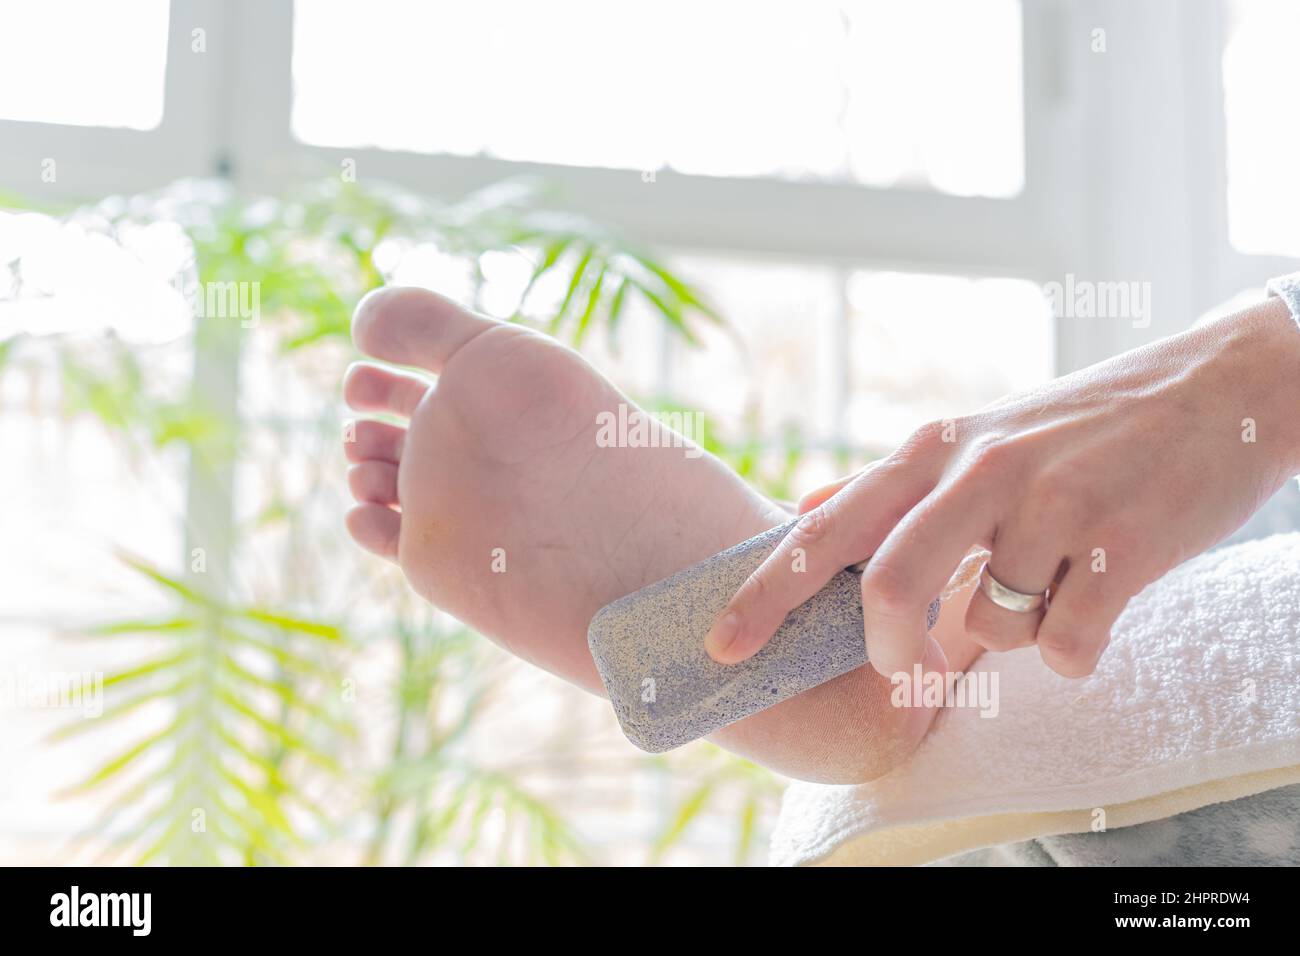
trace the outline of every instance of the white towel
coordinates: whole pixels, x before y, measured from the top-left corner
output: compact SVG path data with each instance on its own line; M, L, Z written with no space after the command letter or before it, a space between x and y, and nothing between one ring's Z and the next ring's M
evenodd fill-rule
M976 708L950 708L940 713L930 732L907 763L872 783L853 787L795 783L786 792L770 856L776 866L826 862L921 863L982 847L1051 834L1130 825L1300 781L1300 534L1283 534L1211 552L1182 565L1138 595L1121 616L1096 673L1081 681L1062 678L1044 666L1035 647L980 657L971 671L998 671L998 716L984 719Z

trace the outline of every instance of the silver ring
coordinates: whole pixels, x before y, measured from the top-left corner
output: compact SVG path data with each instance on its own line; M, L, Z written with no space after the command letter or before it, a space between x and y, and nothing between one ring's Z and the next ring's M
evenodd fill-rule
M996 605L1007 610L1020 613L1025 613L1037 610L1047 603L1048 592L1046 590L1037 594L1026 594L1010 588L997 581L989 570L989 562L985 560L980 573L980 587L984 594Z

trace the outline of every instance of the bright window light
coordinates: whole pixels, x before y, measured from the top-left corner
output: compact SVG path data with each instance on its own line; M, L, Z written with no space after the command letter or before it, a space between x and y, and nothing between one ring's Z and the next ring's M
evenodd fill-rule
M365 6L319 0L295 5L293 132L306 143L339 147L370 147L585 166L649 170L669 168L688 174L846 180L875 186L932 189L960 195L1014 196L1023 184L1021 13L1018 0L915 0L904 5L877 0L749 3L666 0L649 7L578 0L541 4L518 0L419 5L393 0L375 0Z
M771 439L792 428L816 448L842 444L876 453L892 449L926 421L972 412L1003 396L1045 382L1055 375L1055 333L1050 306L1039 285L1027 280L877 271L840 272L823 266L742 259L689 256L676 259L679 270L696 282L735 327L730 334L702 325L703 349L676 348L668 365L670 393L723 422L739 422L752 413L761 431Z
M1233 0L1227 5L1228 35L1223 62L1227 141L1229 231L1232 244L1245 253L1300 256L1300 188L1295 179L1296 156L1300 154L1300 125L1296 120L1295 85L1279 81L1279 75L1293 76L1296 38L1300 33L1300 6L1291 0Z
M42 0L38 2L11 2L0 6L0 119L83 126L123 127L142 130L155 128L163 117L168 18L168 0L136 0L129 4L102 3L97 0Z
M34 336L109 331L132 343L164 343L185 334L193 320L184 296L185 285L175 277L193 255L188 241L176 224L160 221L142 225L124 225L111 236L102 221L88 216L85 221L61 222L43 214L0 212L0 329L0 344L19 332Z
M1040 287L1028 280L859 271L850 279L848 289L851 319L848 430L856 439L872 439L892 448L923 422L973 412L1001 397L1049 380L1054 374L1054 325L1049 304Z

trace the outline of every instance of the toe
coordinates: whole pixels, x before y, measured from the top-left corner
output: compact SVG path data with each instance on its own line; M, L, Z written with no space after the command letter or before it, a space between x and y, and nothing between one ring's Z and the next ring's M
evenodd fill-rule
M373 460L397 463L400 459L406 432L403 428L381 422L370 420L363 420L349 423L344 432L344 452L349 461L356 463Z
M377 359L439 371L456 352L481 332L502 323L473 314L447 299L426 289L411 287L387 287L370 292L358 305L352 320L352 340L362 352Z
M350 407L359 411L385 411L409 417L430 386L426 381L415 376L398 373L376 366L358 362L349 368L344 381L343 391L345 400Z
M398 503L397 483L398 468L394 463L372 460L353 465L348 471L348 483L354 498L360 502L387 505L394 505Z
M398 556L398 543L401 519L398 513L381 505L368 503L359 505L348 512L346 522L350 534L357 543L366 550L395 562Z

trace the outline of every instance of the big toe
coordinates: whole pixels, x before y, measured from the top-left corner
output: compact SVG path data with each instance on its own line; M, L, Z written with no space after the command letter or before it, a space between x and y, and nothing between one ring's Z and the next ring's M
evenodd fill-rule
M469 312L450 300L431 291L416 287L385 287L371 292L358 304L352 320L352 335L354 343L363 353L385 361L422 367L435 372L440 371L456 352L477 335L501 323Z

